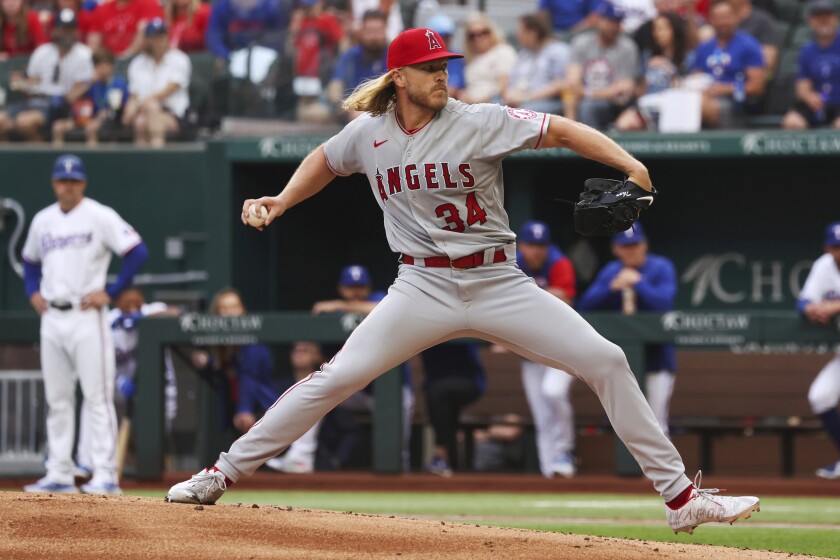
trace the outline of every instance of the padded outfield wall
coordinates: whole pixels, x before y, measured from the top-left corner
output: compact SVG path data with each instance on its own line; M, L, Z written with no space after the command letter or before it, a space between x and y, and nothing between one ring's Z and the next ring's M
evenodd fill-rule
M332 297L339 269L352 261L369 265L377 288L385 289L396 273L396 258L387 248L379 209L363 176L338 179L314 200L306 201L262 234L241 226L236 213L243 197L277 192L305 154L322 141L322 137L266 138L174 147L158 152L119 147L95 150L74 149L87 163L90 180L88 194L120 212L144 237L152 252L146 273L207 272L207 280L151 289L182 289L208 294L231 283L244 291L248 307L269 310L304 310L316 299ZM717 309L724 307L790 309L811 263L820 253L824 224L840 219L840 185L835 177L840 157L840 135L830 131L801 133L759 132L672 136L648 134L615 136L617 140L647 164L662 197L643 219L654 251L674 259L680 278L678 307ZM575 199L587 176L619 177L615 172L562 151L521 153L505 162L506 203L514 230L527 219L536 218L550 222L553 240L570 253L577 266L582 286L610 255L605 239L584 240L574 233L570 207L554 201L558 198ZM25 208L27 227L34 213L53 200L49 185L50 164L60 152L47 148L30 149L16 146L0 148L0 198L13 198ZM26 309L22 285L5 256L15 219L7 216L0 237L0 310Z

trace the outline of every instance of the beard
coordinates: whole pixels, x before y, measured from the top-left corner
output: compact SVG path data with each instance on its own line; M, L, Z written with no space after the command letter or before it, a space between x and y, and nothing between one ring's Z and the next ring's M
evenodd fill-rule
M430 91L421 91L417 89L409 87L407 90L408 99L414 104L425 109L437 112L441 110L446 106L449 97L448 92L448 88L445 84L443 87L437 87ZM444 95L437 93L442 90Z

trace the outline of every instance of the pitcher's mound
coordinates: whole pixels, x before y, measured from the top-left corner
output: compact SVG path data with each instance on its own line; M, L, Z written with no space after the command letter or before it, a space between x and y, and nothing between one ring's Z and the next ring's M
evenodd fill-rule
M398 559L527 559L646 560L671 558L681 560L789 559L792 555L696 545L673 544L581 536L374 515L303 510L284 507L225 504L206 506L167 503L161 498L78 496L0 492L0 559L59 558L68 560L117 559L261 559Z

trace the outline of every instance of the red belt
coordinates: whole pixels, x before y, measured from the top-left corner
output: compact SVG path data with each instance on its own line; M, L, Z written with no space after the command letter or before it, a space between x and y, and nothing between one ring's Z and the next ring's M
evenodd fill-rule
M447 268L466 269L478 267L484 265L484 252L479 252L453 260L446 257L429 257L422 259L425 267L438 267ZM492 263L498 263L505 262L507 258L503 248L499 248L494 252ZM402 260L403 264L410 265L415 265L418 259L408 255L402 254Z

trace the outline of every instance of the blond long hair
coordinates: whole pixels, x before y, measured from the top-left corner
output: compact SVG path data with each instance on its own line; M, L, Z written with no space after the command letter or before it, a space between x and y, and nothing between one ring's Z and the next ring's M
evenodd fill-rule
M373 116L381 116L393 108L396 102L396 88L390 71L381 76L363 81L353 91L341 105L346 111L357 111L369 113Z
M483 12L476 11L469 14L464 23L465 28L468 34L471 26L482 26L489 30L491 36L493 47L507 42L503 33L497 24L493 21ZM473 42L467 39L464 53L466 61L469 62L479 55L472 44Z

